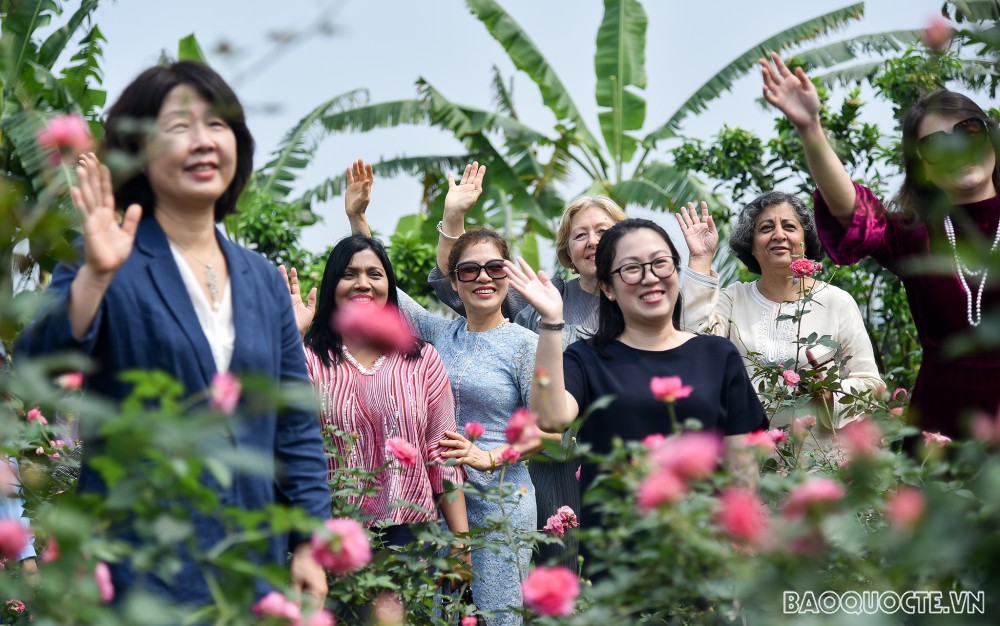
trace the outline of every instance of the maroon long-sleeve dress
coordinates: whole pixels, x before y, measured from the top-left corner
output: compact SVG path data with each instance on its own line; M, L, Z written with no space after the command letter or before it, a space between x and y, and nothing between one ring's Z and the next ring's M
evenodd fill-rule
M946 350L951 339L971 330L967 312L968 301L952 262L931 275L925 264L934 252L941 259L954 259L942 223L923 222L901 213L886 211L879 199L867 188L856 184L856 205L852 221L846 231L831 214L819 190L814 195L817 224L821 240L835 264L852 264L870 256L902 280L923 351L923 359L912 396L911 414L922 429L962 438L969 432L965 422L976 409L994 414L1000 402L1000 351L982 351L957 357L946 356ZM953 207L952 211L968 218L953 220L958 239L963 241L963 224L968 223L978 228L980 236L992 243L1000 223L1000 195L980 202ZM990 274L982 298L982 318L984 324L996 323L996 314L1000 309L1000 274ZM971 278L967 280L972 293L972 305L974 318L979 278ZM913 261L923 262L925 267L913 267Z

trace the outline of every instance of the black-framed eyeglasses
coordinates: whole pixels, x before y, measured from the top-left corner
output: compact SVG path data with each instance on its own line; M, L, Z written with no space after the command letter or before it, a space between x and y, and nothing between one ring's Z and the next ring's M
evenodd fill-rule
M458 264L453 272L458 280L462 282L471 282L477 280L481 274L482 270L485 270L488 276L493 279L500 279L507 278L507 272L502 259L491 260L484 264L469 261Z
M985 119L978 116L974 116L955 123L950 132L944 131L939 131L932 133L917 140L917 153L923 161L929 165L936 165L950 159L957 160L967 158L971 152L978 155L987 144L989 129Z
M627 263L616 269L611 272L613 274L618 274L625 284L633 285L642 282L645 276L647 266L654 276L662 279L667 278L675 272L678 262L675 257L664 256L645 263Z

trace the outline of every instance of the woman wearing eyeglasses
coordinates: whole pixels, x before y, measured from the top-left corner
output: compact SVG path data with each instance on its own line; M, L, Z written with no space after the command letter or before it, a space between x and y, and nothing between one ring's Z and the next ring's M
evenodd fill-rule
M795 371L836 363L840 387L837 392L801 399L803 403L792 409L774 413L769 427L788 426L795 415L815 415L821 418L806 446L835 452L836 440L832 431L859 417L851 408L851 398L866 391L880 395L886 390L877 370L872 346L856 302L847 292L812 277L795 278L791 265L797 259L819 260L824 256L812 213L799 197L776 190L760 195L743 208L728 243L730 250L760 279L749 282L736 282L720 290L718 276L710 269L720 236L704 202L700 215L692 203L676 215L690 252L688 268L681 286L685 301L681 327L725 336L737 346L752 377L759 364L776 364ZM802 342L808 337L829 338L840 344L838 349Z
M678 271L679 253L661 226L645 219L626 219L605 232L595 254L600 290L599 329L593 338L571 344L563 354L558 328L563 324L563 303L557 288L543 271L536 273L521 260L521 269L508 263L511 285L539 311L542 321L536 360L537 369L547 372L550 380L544 392L531 396L541 429L556 432L564 430L598 398L613 395L610 405L593 411L579 430L578 439L600 454L610 453L615 438L637 442L654 433L669 434L673 429L667 404L654 396L649 383L652 377L678 376L692 389L689 396L675 400L677 420L692 418L700 421L703 429L724 435L730 468L741 473L754 473L753 465L738 453L737 436L766 427L766 418L736 347L729 341L718 336L692 334L680 329L681 305ZM598 467L584 463L580 480L584 491L595 479ZM600 524L594 512L584 508L580 526Z
M973 260L994 254L1000 242L1000 162L996 123L969 97L943 89L926 95L909 108L902 122L904 182L891 203L901 210L888 212L870 190L853 182L827 140L819 118L820 102L816 89L799 67L792 73L774 53L773 64L761 59L765 99L781 111L795 127L801 140L812 177L816 181L815 210L820 237L834 262L850 265L870 256L903 281L924 354L912 396L911 412L923 430L940 432L952 437L965 435L967 414L973 410L995 411L1000 397L1000 351L992 350L955 356L948 352L954 338L974 332L1000 302L1000 276L990 275L987 266ZM927 272L926 261L933 256L952 259L952 271L945 274ZM915 267L913 261L923 260L924 267Z
M474 443L458 432L447 432L440 445L451 450L442 454L443 458L454 458L467 469L467 481L485 495L466 490L466 505L470 528L491 529L497 519L507 519L515 531L528 532L536 529L535 492L525 463L508 455L524 456L540 447L538 438L511 446L505 441L505 428L516 409L528 406L538 335L507 320L500 309L510 285L504 261L509 258L507 243L498 233L485 229L467 231L456 242L449 255L447 270L452 286L464 303L467 316L448 319L427 312L404 293L399 291L401 308L421 338L435 346L446 366L453 390L459 429L463 429L471 422L482 423L486 432ZM531 555L531 546L519 540L495 553L489 550L473 551L473 597L478 607L496 615L487 622L491 625L521 625L521 617L512 611L522 606L521 587ZM485 537L506 542L507 535L501 531L488 531ZM503 479L503 503L496 499Z

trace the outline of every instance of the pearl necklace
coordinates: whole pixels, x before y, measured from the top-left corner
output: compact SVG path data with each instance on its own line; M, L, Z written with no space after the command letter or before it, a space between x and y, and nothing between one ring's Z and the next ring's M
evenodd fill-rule
M944 221L944 227L947 239L952 249L955 260L956 271L962 287L967 297L967 319L971 327L977 327L981 322L981 303L989 268L983 268L979 270L971 270L962 263L958 252L954 228L950 216L945 216ZM972 293L966 279L966 274L971 278L981 277L976 296L975 311L975 318L973 314ZM990 254L994 253L1000 243L1000 222L998 222L997 230L990 250Z

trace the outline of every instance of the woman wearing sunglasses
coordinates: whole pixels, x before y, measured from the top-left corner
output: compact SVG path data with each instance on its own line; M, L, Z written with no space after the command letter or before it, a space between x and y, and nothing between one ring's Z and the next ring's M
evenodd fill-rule
M816 89L799 67L792 73L776 54L772 54L773 64L761 59L765 99L781 111L795 127L801 140L812 177L816 181L815 210L820 237L834 262L850 265L870 256L903 281L923 351L923 360L912 395L911 412L922 429L957 437L967 433L964 422L972 410L996 411L1000 395L1000 351L994 350L953 356L949 351L955 337L973 332L1000 301L1000 277L989 274L988 267L972 260L995 252L1000 242L1000 163L996 123L969 97L943 89L920 98L906 113L902 126L904 181L892 204L900 210L888 212L870 190L853 182L827 140L819 118L820 102ZM952 271L945 274L927 272L926 259L946 256L952 260ZM924 268L915 268L912 262L924 260Z

